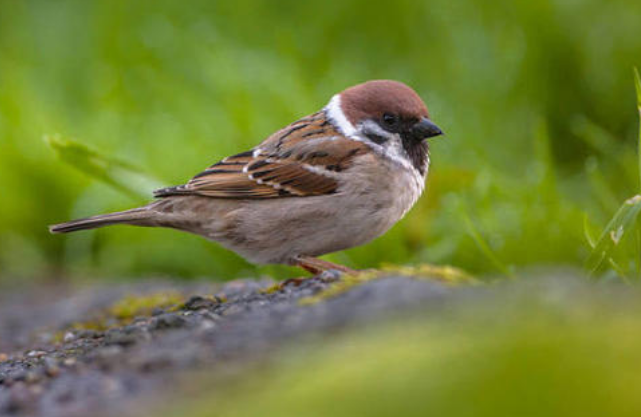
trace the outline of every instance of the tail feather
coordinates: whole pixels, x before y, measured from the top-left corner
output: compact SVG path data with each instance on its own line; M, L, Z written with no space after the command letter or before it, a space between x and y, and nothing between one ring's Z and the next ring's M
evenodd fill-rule
M98 228L111 225L119 224L146 225L150 216L150 212L146 207L142 207L125 211L112 213L74 220L67 222L50 226L49 228L50 232L56 234L73 232L81 230L86 230Z

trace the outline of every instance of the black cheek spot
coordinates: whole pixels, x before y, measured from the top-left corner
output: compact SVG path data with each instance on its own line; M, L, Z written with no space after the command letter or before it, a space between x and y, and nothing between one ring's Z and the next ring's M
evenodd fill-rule
M370 133L372 134L368 134L367 136L371 141L380 145L381 144L386 143L389 139L385 137L376 134Z

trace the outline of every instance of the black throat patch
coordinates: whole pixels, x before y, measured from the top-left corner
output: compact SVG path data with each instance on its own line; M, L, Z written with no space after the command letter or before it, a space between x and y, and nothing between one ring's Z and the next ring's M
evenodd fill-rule
M425 175L427 167L427 163L429 151L428 143L424 140L417 141L416 139L402 137L402 143L412 165L419 171L421 175Z

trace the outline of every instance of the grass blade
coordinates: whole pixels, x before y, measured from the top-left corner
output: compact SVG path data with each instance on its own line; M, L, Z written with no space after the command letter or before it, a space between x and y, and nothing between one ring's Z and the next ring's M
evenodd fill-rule
M478 230L475 224L465 210L463 210L462 216L470 235L481 251L496 268L508 277L514 279L515 277L511 269L502 262L494 252Z
M641 195L637 195L625 201L605 228L599 238L596 242L590 255L586 261L586 268L592 276L602 265L605 260L610 258L612 253L625 236L626 232L634 227L636 220L641 209Z
M43 138L60 160L89 176L110 186L134 199L149 198L151 189L160 188L160 183L135 166L116 158L104 155L95 150L90 148L83 144L70 139L62 138L58 135L47 135Z
M583 228L584 236L589 245L591 249L594 249L596 245L596 240L593 236L590 230L589 218L588 217L587 213L584 213L583 220Z
M584 219L583 223L584 235L591 249L594 249L596 245L596 240L593 236L590 229L589 219L587 215L588 214L584 214ZM625 282L629 282L629 278L624 270L615 260L609 257L607 259L610 266Z

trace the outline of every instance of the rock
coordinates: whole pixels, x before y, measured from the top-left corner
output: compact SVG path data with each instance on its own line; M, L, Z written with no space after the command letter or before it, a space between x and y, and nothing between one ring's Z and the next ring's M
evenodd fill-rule
M133 325L129 325L121 328L113 328L108 330L105 334L104 339L104 343L108 345L119 345L126 346L133 345L139 342L149 339L149 335L144 327Z
M113 415L131 414L134 408L173 394L180 377L196 370L203 370L218 375L237 373L249 364L263 359L279 349L288 347L309 335L326 335L348 327L370 322L428 303L435 306L451 292L441 284L398 277L363 283L350 291L329 298L317 297L313 303L303 303L341 281L339 275L331 272L284 286L275 286L272 281L241 280L226 284L213 296L193 295L179 307L156 308L147 313L128 319L104 316L109 306L130 292L130 287L122 286L88 288L81 294L70 295L77 302L42 304L52 311L39 317L43 321L30 323L23 329L25 344L14 351L27 353L14 355L0 354L0 415L51 417L76 417L96 414L98 410L107 410ZM69 323L83 323L89 317L101 317L100 324L109 330L69 330ZM62 343L46 342L26 332L45 327L47 334L64 334ZM76 305L88 306L71 314L66 309L57 327L48 325L61 305L72 308ZM12 334L3 318L3 306L0 302L0 335ZM198 293L209 294L216 292L213 285L198 284ZM166 286L147 284L145 291L152 292L167 291ZM182 293L195 294L191 284L181 284ZM38 345L30 345L28 340L36 340ZM112 294L112 298L105 301L105 294ZM79 297L89 297L83 302L78 302Z
M104 336L104 332L100 332L95 330L88 329L86 330L82 330L77 333L77 338L88 339L103 337Z
M210 309L221 303L223 301L219 298L207 298L199 296L193 296L183 305L183 309L187 310L191 310Z
M44 371L46 375L47 376L53 378L59 375L61 371L60 367L55 359L51 358L45 358L44 363Z
M161 330L166 329L179 328L185 326L188 322L184 317L177 313L166 313L155 317L151 320L150 327L151 330Z

